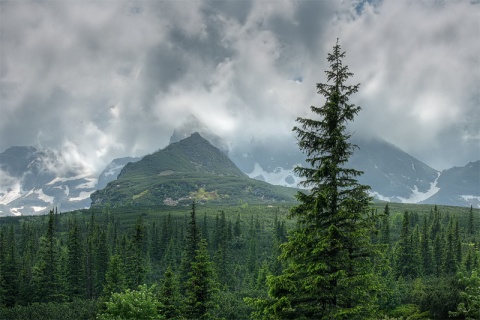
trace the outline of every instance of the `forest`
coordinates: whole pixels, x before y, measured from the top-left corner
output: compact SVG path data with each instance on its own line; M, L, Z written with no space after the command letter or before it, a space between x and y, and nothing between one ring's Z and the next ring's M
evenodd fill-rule
M266 207L243 204L229 207L204 206L177 208L111 208L60 213L52 212L47 216L1 218L0 223L1 319L116 319L114 315L131 314L121 319L195 319L192 308L193 301L203 303L211 319L249 319L255 316L255 298L268 298L268 289L265 283L267 275L280 275L285 264L278 258L280 244L286 241L288 233L295 225L287 218L289 206ZM479 209L376 203L372 209L372 215L379 217L370 236L382 255L382 262L377 264L375 272L381 289L375 298L377 302L376 319L463 319L468 315L472 318L478 316L480 244ZM197 292L198 286L204 286L207 290Z
M245 200L233 205L210 204L206 201L173 207L163 206L104 206L64 213L51 210L48 216L1 218L0 223L0 319L7 319L257 319L269 320L300 319L480 319L480 209L374 202L367 187L355 179L363 173L345 166L355 147L349 140L347 125L362 108L349 102L349 96L357 92L360 84L351 85L346 82L353 75L342 61L346 57L338 42L327 58L330 68L326 71L327 83L317 83L317 90L326 100L322 107L311 106L313 118L298 118L293 131L297 134L299 148L306 154L308 166L295 168L305 190L298 192L294 203L277 201L254 205Z

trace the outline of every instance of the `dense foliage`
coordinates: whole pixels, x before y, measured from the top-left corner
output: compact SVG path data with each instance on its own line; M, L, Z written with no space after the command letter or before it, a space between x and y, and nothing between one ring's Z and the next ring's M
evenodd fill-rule
M118 307L106 302L126 301L138 291L152 292L156 298L157 313L168 319L179 319L185 312L187 281L182 285L182 259L186 254L187 235L191 220L188 207L178 208L151 208L126 207L98 210L94 209L35 217L13 217L0 219L0 319L92 319ZM475 317L479 310L475 284L478 280L480 252L480 213L478 209L391 204L386 209L384 204L378 204L372 209L379 218L370 239L381 247L387 267L375 271L384 288L377 296L378 311L373 318L421 316L425 318L444 319L451 313L453 318ZM296 226L286 218L290 207L255 206L245 204L231 207L197 206L196 222L199 232L207 241L208 259L213 270L211 279L214 284L211 318L249 319L253 308L244 302L245 298L267 298L268 290L265 282L268 275L280 275L285 266L281 260L277 260L280 243L285 242L288 231ZM53 290L39 286L47 277L40 277L36 270L47 261L53 261ZM406 255L417 261L419 270L404 267L400 262ZM450 232L454 247L460 247L460 251L455 250L453 269L448 241ZM432 262L425 258L421 251L425 249ZM75 261L72 253L77 251L80 259ZM141 265L134 265L135 257L140 258ZM139 288L139 281L148 286Z

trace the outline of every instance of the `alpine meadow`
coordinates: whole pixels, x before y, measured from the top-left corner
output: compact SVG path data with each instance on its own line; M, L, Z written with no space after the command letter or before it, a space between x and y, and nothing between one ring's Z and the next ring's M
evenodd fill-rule
M372 199L369 186L357 182L363 172L349 167L348 162L357 147L351 140L354 135L348 128L362 110L351 101L362 87L353 81L354 75L346 64L346 55L338 41L327 56L328 68L316 89L324 104L310 107L311 116L298 117L293 129L308 166L297 166L295 172L302 180L300 189L276 186L247 177L227 156L197 132L137 161L126 164L117 179L91 195L92 204L89 209L58 212L54 207L46 216L0 217L0 319L10 320L37 319L92 319L107 320L154 319L255 319L259 320L308 319L376 319L380 320L423 319L480 319L480 208L386 202Z

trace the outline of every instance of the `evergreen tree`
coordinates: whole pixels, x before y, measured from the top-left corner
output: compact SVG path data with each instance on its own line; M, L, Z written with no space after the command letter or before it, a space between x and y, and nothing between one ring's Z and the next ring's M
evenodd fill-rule
M468 218L467 233L472 236L474 235L476 230L475 225L473 210L473 206L471 204L468 216Z
M178 290L178 285L177 280L174 273L170 267L168 267L165 273L162 285L160 291L160 295L159 299L161 306L159 312L165 319L178 319L181 312L180 307L180 296Z
M227 240L228 236L227 223L226 224L225 212L221 211L219 222L219 224L214 233L219 235L214 238L218 238L217 248L214 255L215 268L219 283L225 286L229 284L230 280L229 271L229 249Z
M434 209L432 213L432 222L430 230L430 237L432 241L436 239L437 235L442 232L441 223L441 215L436 205L435 205Z
M19 304L27 304L34 301L34 290L32 290L33 282L33 270L36 259L36 254L38 250L38 246L36 229L32 223L23 222L20 241L20 269L18 277L19 281Z
M434 268L434 274L438 277L442 274L443 266L443 259L444 241L443 234L439 233L435 237L433 245Z
M161 261L162 255L160 239L160 233L156 221L153 221L150 228L150 239L149 248L150 256L153 262L157 263Z
M181 272L180 277L181 285L185 285L186 281L189 277L191 270L191 264L195 259L196 253L199 247L200 237L200 231L196 221L195 201L192 204L192 209L190 219L188 226L187 233L185 241L185 247L182 259L181 266Z
M233 236L236 237L240 237L241 235L241 220L240 213L237 213L237 215L233 229Z
M380 242L385 245L390 246L390 226L389 219L390 211L388 203L385 206L384 211L381 222L381 227Z
M428 233L427 218L425 215L422 230L422 234L421 238L420 249L422 261L422 265L423 273L426 275L430 275L434 273L434 264L432 255L431 244L430 238Z
M214 269L209 257L206 240L202 239L200 242L199 247L196 251L194 260L191 263L191 267L188 280L186 284L185 314L188 319L212 319L213 317L212 312L216 306L214 300L217 289L215 281Z
M85 282L86 294L87 298L92 299L96 298L95 283L95 235L99 227L96 222L93 212L90 217L90 221L88 225L87 231L87 235L85 247Z
M319 119L297 118L300 126L293 129L299 137L299 146L307 155L307 161L311 167L296 167L296 173L305 178L303 186L312 188L309 193L299 192L297 196L300 204L291 210L291 217L296 218L298 223L296 230L290 234L288 241L282 245L282 259L289 263L281 275L268 277L269 294L271 298L263 312L275 319L364 319L375 312L375 293L377 285L373 271L372 260L376 252L370 239L373 222L370 216L368 187L358 183L356 179L361 173L345 166L355 147L348 139L352 136L345 131L347 122L352 121L361 108L349 103L349 96L358 91L359 85L349 85L345 82L353 75L343 63L345 55L337 41L332 53L327 55L331 70L326 71L327 83L317 83L317 91L327 99L323 107L310 107Z
M39 247L38 259L33 269L33 276L32 274L35 296L35 301L40 302L47 302L58 301L63 299L59 293L59 278L57 273L59 264L59 249L54 229L55 225L54 219L55 219L53 210L50 210L48 217L47 229L44 236L41 237Z
M405 212L403 217L402 228L399 240L396 247L395 258L395 275L398 279L400 276L404 278L410 277L411 278L415 278L420 275L420 268L417 257L417 253L415 244L413 234L410 230L410 219L409 221L410 214L407 212Z
M254 221L253 214L251 217L249 233L248 253L247 260L247 269L250 275L254 277L256 276L257 268L258 267L257 262L258 264L257 257L257 231L256 224ZM257 218L257 223L258 221L258 216Z
M108 267L109 260L110 254L107 241L107 232L103 229L99 229L94 248L95 275L94 288L95 296L101 295L105 282L105 277Z
M78 222L75 218L70 225L68 236L67 245L68 251L67 266L67 270L68 292L70 298L83 297L85 293L84 290L84 278L83 255L84 255Z
M459 219L455 218L454 228L453 232L454 240L455 253L455 257L457 264L457 266L461 263L463 259L462 256L462 240L460 236L460 233L458 220Z
M119 293L123 291L127 288L125 275L124 266L122 259L119 255L115 254L110 256L107 271L105 275L105 284L103 288L103 296L109 296L113 293Z
M0 249L4 253L0 255L0 290L3 291L3 299L0 299L0 302L7 307L13 307L17 302L19 295L19 290L18 273L16 245L14 229L12 224L8 230L6 240L4 243L4 247ZM4 236L0 236L0 241L3 242L1 239Z
M455 248L456 250L455 241L455 235L454 230L453 221L454 220L450 219L447 231L446 241L446 245L444 250L443 263L443 271L445 274L452 275L457 272L457 266L456 255Z

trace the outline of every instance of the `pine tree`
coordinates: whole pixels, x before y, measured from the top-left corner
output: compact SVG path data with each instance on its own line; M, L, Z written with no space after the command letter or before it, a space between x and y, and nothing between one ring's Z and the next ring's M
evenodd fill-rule
M47 229L44 236L41 237L39 247L38 259L33 269L33 276L32 274L35 296L35 301L40 302L50 302L63 300L63 297L59 293L59 278L57 273L59 264L59 250L54 228L55 224L55 219L53 210L50 210L48 218Z
M438 233L435 238L434 240L433 247L434 269L434 273L438 278L442 273L443 263L443 259L444 241L445 243L444 238L442 233Z
M185 285L191 271L191 262L195 260L196 252L199 248L200 236L200 230L196 222L195 201L192 204L192 209L188 226L184 252L182 258L180 279L181 285Z
M450 219L447 231L446 240L446 245L444 250L443 261L443 272L448 275L454 275L457 271L456 250L455 241L455 236L453 220Z
M396 247L395 258L395 276L398 277L408 278L407 277L415 278L420 275L419 265L416 254L417 254L414 242L413 234L410 230L410 222L409 218L410 216L408 212L405 212L402 223L402 228L399 240Z
M454 237L455 257L457 264L457 265L461 263L463 259L462 256L462 240L460 236L460 233L458 220L459 219L455 218L453 233Z
M162 255L160 239L160 233L156 221L153 221L151 225L150 232L150 237L149 250L150 256L153 262L157 263L160 262Z
M237 213L237 215L233 229L233 236L236 237L240 237L241 235L241 220L240 213Z
M83 297L85 293L84 290L84 265L83 267L84 257L83 259L84 254L82 244L82 240L80 236L80 232L77 220L75 219L71 222L67 242L68 253L67 264L67 270L68 292L70 298Z
M196 251L194 260L191 262L191 266L189 274L189 278L186 284L185 315L188 319L212 319L213 317L212 312L216 307L214 300L217 289L214 279L215 279L214 269L209 257L206 240L202 239L200 242L199 247Z
M468 216L468 218L467 233L472 236L474 235L476 230L475 229L475 224L473 211L473 207L471 204Z
M435 204L434 210L432 213L432 217L433 217L431 226L430 231L430 237L432 241L436 239L437 235L442 232L441 223L441 215L436 205Z
M95 283L95 235L99 227L96 222L93 212L90 217L90 221L88 225L87 235L85 247L85 282L86 294L87 298L91 299L96 298Z
M160 291L160 295L159 300L161 302L161 306L159 312L165 319L178 319L181 313L180 306L180 296L178 290L178 285L177 280L174 273L169 266L164 274L164 277Z
M388 203L385 206L384 211L381 222L381 227L380 242L385 245L390 246L390 226L389 219L390 211Z
M20 269L18 278L19 280L19 304L27 304L33 301L35 292L32 290L33 274L32 270L35 264L38 248L36 228L34 228L33 224L29 222L22 223L22 228L20 242Z
M424 220L422 230L421 242L420 247L422 261L422 265L423 273L426 275L430 275L434 273L433 259L431 247L431 243L430 238L428 233L427 218L428 217L424 216Z
M105 284L103 288L103 295L108 297L114 293L118 293L123 291L127 288L125 275L124 266L122 259L119 255L115 254L110 257L107 270L105 277Z
M106 230L102 229L98 231L98 235L95 242L94 247L94 259L95 273L94 290L95 296L99 296L102 292L105 281L105 277L108 267L110 255L107 242L107 235Z
M377 285L373 271L372 260L376 252L370 239L373 222L370 216L368 187L358 183L356 178L361 172L345 166L355 147L349 140L352 135L347 133L346 125L362 108L349 103L349 97L358 91L359 85L349 85L345 82L353 75L343 63L345 55L337 41L332 53L327 55L331 70L326 71L327 84L317 83L317 91L327 99L323 107L311 107L312 112L317 115L319 119L298 118L299 127L293 129L298 135L300 149L306 153L310 167L296 167L296 173L305 178L302 186L311 188L310 193L299 192L297 196L300 204L292 209L290 216L297 219L298 227L289 237L288 242L282 245L282 258L289 264L280 276L270 276L267 282L271 299L263 312L275 319L364 319L375 312L375 293Z
M215 268L219 283L225 286L229 284L230 280L229 271L229 249L227 240L228 236L227 223L226 224L225 212L221 211L219 222L214 234L219 235L214 237L218 239L217 248L214 255Z
M19 294L19 289L17 259L16 245L14 229L12 224L9 229L7 235L5 243L4 252L0 258L0 276L4 291L4 297L0 302L7 307L13 307L17 302Z

